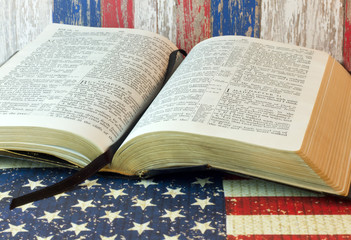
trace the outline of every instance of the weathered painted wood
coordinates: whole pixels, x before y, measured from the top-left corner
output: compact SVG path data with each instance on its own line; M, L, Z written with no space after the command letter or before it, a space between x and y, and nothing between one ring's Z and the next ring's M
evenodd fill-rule
M261 38L294 44L307 47L325 51L333 55L338 61L342 61L343 57L342 52L343 44L344 0L327 0L321 1L299 0L295 1L287 0L261 0Z
M101 26L101 9L100 0L54 0L53 13L53 22L58 23L70 24L74 25L95 26Z
M166 37L172 41L174 43L178 42L177 41L177 30L176 21L177 7L176 0L167 0L169 1L161 0L157 0L158 12L157 17L158 15L158 33Z
M279 41L315 48L329 52L340 61L350 70L351 66L351 0L332 0L318 1L300 0L296 1L284 0L174 0L167 1L161 0L25 0L0 0L0 63L6 59L15 51L21 48L39 34L46 25L52 21L60 23L112 27L135 27L150 30L161 34L176 42L178 46L188 51L198 42L211 36L230 34L246 35Z
M101 0L101 17L102 27L110 27L129 28L133 28L134 26L134 7L133 0Z
M25 45L34 39L52 20L52 0L27 0L25 1L21 0L0 0L0 64L2 63L16 51L22 49L24 45Z
M196 1L190 0L178 0L177 15L177 46L189 52L194 45L203 40L211 37L211 24L210 17L211 4L210 0L200 0Z
M17 40L16 27L15 29L16 23L16 1L0 0L0 5L2 6L0 9L0 64L2 63L17 50Z
M259 37L260 31L259 32L260 18L260 0L230 0L226 1L220 0L212 0L211 3L212 27L212 36L229 35L238 35L254 37Z
M345 68L349 71L351 71L351 0L346 0L345 13L345 27L344 46L344 64Z
M134 2L134 27L138 29L146 30L157 33L158 24L157 21L158 20L157 15L158 10L157 7L157 0L137 0L135 1Z
M176 1L152 0L144 0L142 1L134 1L134 27L138 29L148 30L149 31L154 32L166 37L175 43L176 43L176 9Z

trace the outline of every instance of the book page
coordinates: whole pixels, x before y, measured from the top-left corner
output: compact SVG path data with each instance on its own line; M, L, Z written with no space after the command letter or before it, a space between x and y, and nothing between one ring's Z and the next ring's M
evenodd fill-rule
M141 134L156 131L180 131L231 139L266 147L287 150L299 150L312 111L328 58L327 54L309 49L258 39L235 36L225 36L210 39L198 44L191 52L151 105L128 139Z
M0 68L0 127L16 126L43 127L68 131L84 137L97 145L100 149L104 150L121 135L127 125L145 106L157 93L164 79L170 53L177 49L175 45L165 38L149 32L132 29L121 29L82 27L56 24L52 24L40 35L38 39L22 50Z
M0 156L0 169L19 168L42 168L55 167L55 166L48 164L40 162L30 161L14 159L11 159L11 161L9 161L9 158Z

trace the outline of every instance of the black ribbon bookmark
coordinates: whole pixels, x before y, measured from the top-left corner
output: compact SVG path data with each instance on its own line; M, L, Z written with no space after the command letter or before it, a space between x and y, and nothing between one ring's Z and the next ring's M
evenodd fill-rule
M129 127L117 141L112 145L108 149L108 150L99 156L89 164L71 176L57 183L39 190L13 199L10 205L11 210L15 208L31 202L37 201L43 199L71 190L84 181L96 173L111 162L114 154L118 149L129 134L135 125L143 114L139 114L141 115L133 121ZM169 61L167 68L163 85L166 83L171 76L174 70L175 65L177 61L177 56L179 51L184 57L188 54L184 50L181 49L174 51L170 54Z

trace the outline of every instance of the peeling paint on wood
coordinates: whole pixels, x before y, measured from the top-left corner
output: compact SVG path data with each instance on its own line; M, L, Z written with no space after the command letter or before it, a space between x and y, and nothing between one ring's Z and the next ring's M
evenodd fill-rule
M345 27L344 46L344 64L345 68L349 71L351 71L351 0L346 0L345 13Z
M197 43L212 36L231 34L251 36L299 45L326 51L343 63L347 69L351 71L351 0L332 0L318 1L300 0L294 1L286 0L158 0L26 0L0 0L0 63L37 36L49 22L93 26L138 28L156 32L168 38L182 48L188 51Z
M92 26L97 27L101 26L101 16L100 12L101 9L100 0L74 0L70 1L64 0L54 0L53 15L53 22L58 23L77 25Z
M48 24L52 22L52 0L32 0L28 1L18 0L0 0L0 64L2 63L16 51L21 49L25 45L35 39L35 38Z
M152 0L143 1L123 0L101 0L102 14L102 27L122 27L135 28L152 31L166 37L175 43L176 41L176 1Z
M342 61L343 38L344 0L330 0L320 1L300 0L296 1L284 0L262 0L261 5L261 38L299 45L325 51L334 56L338 61Z
M158 33L168 38L169 39L174 43L176 43L177 36L176 19L177 8L176 1L157 0L158 12Z
M210 12L211 4L210 0L200 0L196 1L188 0L178 0L177 15L177 46L189 52L194 45L203 40L211 37L211 31Z
M101 12L102 10L101 17L102 27L110 27L129 28L133 28L134 26L134 7L133 0L101 0Z
M158 16L157 11L158 13L157 4L157 0L138 0L134 1L134 27L138 29L146 30L157 33L158 31Z
M259 37L260 13L260 0L230 0L226 1L222 0L212 0L211 3L212 27L212 36L229 35L238 35L254 37Z
M135 1L135 28L146 30L157 33L161 35L166 37L175 43L176 41L176 16L175 18L176 10L176 1L152 0L144 0L142 1Z
M16 1L0 0L0 3L2 7L0 9L0 64L2 63L16 51L17 47L17 43L16 22Z

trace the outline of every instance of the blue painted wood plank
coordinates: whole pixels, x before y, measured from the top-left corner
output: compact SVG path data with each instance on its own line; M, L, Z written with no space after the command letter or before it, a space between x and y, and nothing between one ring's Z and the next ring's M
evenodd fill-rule
M260 29L259 25L260 21L260 0L211 0L212 29L212 36L229 35L240 35L254 37L259 37Z
M53 13L53 23L59 23L75 25L91 26L100 27L101 25L101 7L100 0L54 0Z

